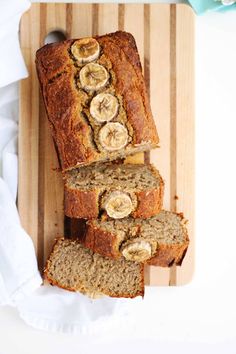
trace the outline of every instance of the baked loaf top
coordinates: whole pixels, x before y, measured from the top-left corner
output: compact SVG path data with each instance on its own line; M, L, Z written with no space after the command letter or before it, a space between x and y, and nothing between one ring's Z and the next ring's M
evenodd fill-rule
M180 265L186 252L189 242L187 231L185 226L186 222L181 214L178 214L167 211L162 211L157 215L147 220L127 218L120 220L91 220L87 222L87 228L84 237L79 241L87 247L105 256L118 259L123 256L128 260L138 262L142 262L162 266L170 266L174 264Z
M79 244L78 240L60 238L56 242L52 252L47 262L45 270L45 277L50 283L71 291L78 291L91 297L96 297L99 295L107 295L111 297L124 297L131 298L144 295L144 266L134 262L126 261L123 257L118 260L113 260L95 253Z
M79 218L97 218L104 211L110 218L120 219L128 216L146 218L155 215L161 210L164 190L164 183L158 171L151 165L135 164L102 163L91 166L80 167L79 169L74 169L65 173L64 177L65 181L65 214L70 217Z
M119 31L114 33L105 35L100 37L71 40L47 45L38 50L36 54L36 66L47 113L50 123L52 134L57 147L62 169L65 170L99 161L113 160L141 151L145 151L157 146L159 140L151 111L141 67L140 61L135 41L131 34Z

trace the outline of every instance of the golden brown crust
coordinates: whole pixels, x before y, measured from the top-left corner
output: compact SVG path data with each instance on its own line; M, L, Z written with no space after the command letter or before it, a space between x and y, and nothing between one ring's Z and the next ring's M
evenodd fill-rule
M103 49L104 54L111 60L113 70L116 74L116 90L123 98L124 104L128 119L132 126L135 132L134 144L139 144L145 141L153 141L157 144L159 141L149 102L144 79L141 70L141 66L139 57L134 37L129 33L119 31L112 34L96 38Z
M147 261L145 262L149 265L164 267L169 267L173 265L181 265L183 259L187 250L189 242L187 241L183 244L163 245L163 244L159 247L154 257Z
M163 197L163 190L160 185L160 187L153 190L148 191L136 192L138 203L137 209L130 215L134 218L141 218L145 219L153 216L157 214L161 211L162 207Z
M74 66L73 61L68 55L68 50L73 42L72 40L67 40L69 41L64 41L56 43L48 44L39 49L36 53L36 68L37 68L40 81L46 82L54 78L61 73L66 71L73 70Z
M118 242L117 236L112 234L111 232L105 231L98 227L94 226L93 222L92 220L87 222L87 224L83 239L78 240L86 247L104 256L110 257L116 259L120 258L122 255L119 250L121 246ZM180 243L174 243L170 244L160 243L158 244L158 248L154 256L150 259L144 262L145 264L163 267L169 267L173 265L181 266L183 260L187 250L189 244L189 240L187 230L183 224L184 230L184 242ZM182 213L175 213L178 215L182 218Z
M54 279L52 279L49 275L49 268L50 256L46 263L44 270L44 279L48 281L51 285L60 287L61 288L69 291L76 292L78 291L84 294L89 296L89 292L81 285L81 288L79 289L72 287L66 287L59 283ZM134 298L138 296L140 296L144 297L145 286L144 285L144 265L140 265L140 269L142 274L141 284L141 290L136 292L134 295L128 294L130 293L125 293L117 295L106 291L105 290L103 294L109 296L109 297L122 298ZM55 239L51 254L53 254L55 247L57 247L58 241L65 239L62 237L58 237L60 238Z
M79 68L75 65L70 53L70 47L75 40L68 40L66 41L47 45L38 50L36 54L36 65L41 88L47 113L50 123L52 134L58 150L61 166L63 170L71 169L76 166L85 165L97 161L104 161L108 159L116 159L118 155L99 151L93 142L93 131L82 113L82 104L75 80L78 76ZM124 149L123 156L134 153L139 145L143 146L143 150L148 150L153 147L157 146L159 140L151 112L150 106L143 77L141 71L141 66L134 38L131 34L119 31L115 33L96 38L101 46L103 54L109 60L112 65L111 69L115 76L113 84L117 95L121 95L126 112L128 124L132 127L133 132L132 143Z
M117 241L117 237L111 233L106 231L99 228L94 227L93 225L88 222L87 225L83 238L80 238L79 241L81 243L86 247L92 250L93 252L101 254L102 256L106 256L112 258L117 259L121 257L121 255L119 251L119 245Z
M69 165L73 166L87 161L87 163L93 162L94 154L94 146L89 143L91 139L92 130L85 120L81 118L80 114L81 106L79 99L79 94L74 85L74 75L72 71L63 73L58 77L45 85L43 90L44 94L44 100L47 113L53 138L57 147L62 169Z
M68 188L68 186L65 186L64 195L64 209L65 215L71 218L79 218L90 219L97 218L99 214L99 190L87 191L82 191L74 189Z
M159 187L152 190L137 192L136 195L138 202L138 204L136 210L130 215L134 218L141 218L145 219L153 216L158 214L161 210L163 205L164 187L164 182L160 175L160 182Z

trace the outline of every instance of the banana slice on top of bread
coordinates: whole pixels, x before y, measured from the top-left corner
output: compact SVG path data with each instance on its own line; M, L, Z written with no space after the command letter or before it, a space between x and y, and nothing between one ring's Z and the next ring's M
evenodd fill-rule
M88 63L95 60L99 57L100 51L100 47L98 42L93 38L83 38L75 41L71 47L71 52L74 58L79 64L83 64Z
M117 98L113 95L108 93L100 93L93 98L90 104L90 113L93 118L99 123L109 122L110 121L114 118L115 118L118 112L119 108L119 102Z

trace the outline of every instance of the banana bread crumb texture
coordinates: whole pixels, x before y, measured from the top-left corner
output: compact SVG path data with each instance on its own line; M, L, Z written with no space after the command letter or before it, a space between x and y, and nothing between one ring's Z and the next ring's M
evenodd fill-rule
M79 244L78 240L60 238L56 242L52 252L47 262L44 274L46 279L52 284L71 291L78 291L91 297L102 295L106 295L112 297L124 297L131 298L144 295L144 270L143 265L120 258L119 260L113 260L95 253Z

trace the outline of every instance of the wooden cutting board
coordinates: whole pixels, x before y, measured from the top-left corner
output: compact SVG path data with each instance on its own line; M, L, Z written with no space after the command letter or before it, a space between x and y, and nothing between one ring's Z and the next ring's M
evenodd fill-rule
M181 285L190 282L193 273L194 257L194 52L194 16L191 9L185 5L151 4L54 4L41 3L32 5L29 11L22 18L20 30L21 47L29 72L29 77L21 82L20 89L19 150L19 183L18 206L23 226L33 239L40 267L42 269L51 249L55 237L76 232L82 224L77 220L64 219L63 208L63 188L61 176L57 169L58 165L40 92L34 63L36 50L43 45L48 34L52 31L59 31L68 38L76 38L112 32L119 29L131 32L136 39L147 87L150 95L151 105L161 141L161 148L150 152L150 158L160 171L165 181L165 190L164 207L178 212L182 211L189 221L188 225L190 240L190 246L182 267L162 268L146 267L146 285ZM136 160L144 158L139 155Z

